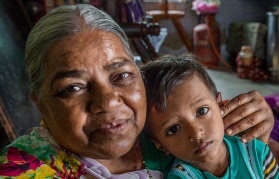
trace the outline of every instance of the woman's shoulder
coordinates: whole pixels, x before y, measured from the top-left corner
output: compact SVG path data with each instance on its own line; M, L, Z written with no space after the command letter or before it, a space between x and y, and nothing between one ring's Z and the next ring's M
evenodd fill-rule
M18 138L13 142L9 145L5 147L1 153L0 158L0 174L0 178L22 176L20 177L28 176L32 178L32 176L42 178L57 176L60 174L65 174L70 173L66 168L71 168L71 175L79 172L82 167L79 161L67 155L64 151L59 149L59 145L54 141L46 129L41 127L37 128L34 128L28 135L24 135Z
M21 136L16 139L2 150L1 155L2 156L9 153L9 151L14 149L15 148L20 151L23 151L30 155L34 155L37 158L44 160L47 156L56 154L55 150L51 149L51 140L53 140L47 130L41 127L37 127L32 129L28 134ZM55 141L52 142L55 143Z
M56 172L43 162L44 161L40 159L45 157L41 156L43 155L47 156L54 151L49 149L49 142L45 141L40 137L39 128L34 128L28 135L24 135L19 137L10 144L3 149L0 156L0 174L1 178L10 177L20 176L22 177L27 176L31 176L37 172L35 171L44 171L45 176L53 176Z

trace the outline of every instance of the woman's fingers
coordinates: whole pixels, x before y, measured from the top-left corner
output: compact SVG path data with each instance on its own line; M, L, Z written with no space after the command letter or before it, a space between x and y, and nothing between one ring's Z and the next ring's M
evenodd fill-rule
M264 117L264 115L261 111L257 111L244 118L239 118L238 122L236 122L230 126L231 127L225 129L226 134L229 135L234 135L246 130L250 128L252 127L250 126L255 126L261 122Z
M270 132L271 130L269 129L273 127L273 125L272 123L268 121L265 121L258 124L241 137L241 141L245 143L250 141L256 138L258 138L265 143L268 143Z
M247 134L243 136L243 140L249 141L254 138L258 138L264 142L267 142L269 136L274 124L273 114L269 106L266 102L264 98L256 91L252 91L247 93L239 95L230 101L225 105L220 108L223 112L223 116L225 128L228 135L234 135L240 132L242 132L253 127Z
M277 161L279 161L279 142L275 140L271 139L270 138L270 142L269 145L270 149L274 155Z
M221 107L221 109L223 112L223 116L225 128L226 128L236 123L240 120L246 117L259 109L256 104L257 103L253 98L254 95L249 92L250 93L245 93L238 96L229 101L228 103Z
M225 116L243 104L250 102L253 98L249 93L252 93L250 92L248 93L245 93L240 95L234 98L227 103L223 106L221 108L223 117L224 116Z

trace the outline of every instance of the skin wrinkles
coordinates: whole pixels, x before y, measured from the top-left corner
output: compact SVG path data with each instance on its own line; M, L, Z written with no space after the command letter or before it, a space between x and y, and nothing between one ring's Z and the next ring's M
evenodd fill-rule
M95 32L83 32L70 37L54 45L48 52L42 68L44 76L40 89L38 93L31 93L31 96L41 113L46 126L56 141L63 147L79 155L96 159L106 167L108 168L111 173L121 173L143 168L142 161L133 145L144 124L146 112L146 100L145 91L142 78L135 64L121 42L118 37L108 32L93 31ZM121 118L126 118L123 120L128 120L127 130L120 135L105 135L95 132L104 124L108 123ZM60 72L69 72L72 71L87 72L78 75L70 74L60 78L51 84L52 79ZM114 63L121 63L127 58L130 62L111 71L105 70L105 66ZM136 165L132 163L133 159L138 161ZM126 80L119 80L118 77L122 78ZM121 76L122 72L127 74Z
M171 153L175 156L192 164L194 167L211 172L218 176L222 176L228 164L228 160L229 154L223 141L224 133L224 126L221 115L220 109L217 103L221 103L220 98L216 99L216 98L196 75L194 75L186 80L172 91L167 99L167 108L165 112L158 112L153 106L149 114L150 120L148 120L149 131L151 131L154 138L155 145L160 149ZM211 147L204 153L199 156L197 150L206 143L212 143ZM197 115L200 113L196 113L201 109L209 109L204 115ZM177 131L171 135L168 133L172 127L177 126ZM179 146L177 148L172 146Z
M51 88L53 87L53 83L58 80L62 80L66 78L74 78L78 79L82 77L83 74L84 76L85 72L83 71L76 70L73 70L69 71L61 71L56 74L51 81Z
M84 32L61 41L49 50L44 66L46 76L41 86L38 96L31 94L42 115L42 117L55 140L65 148L82 156L89 157L96 159L114 159L120 157L129 152L133 145L144 124L146 115L146 99L144 86L140 72L120 41L117 36L108 32L95 31L93 32ZM103 128L111 128L116 123L118 133L110 133Z

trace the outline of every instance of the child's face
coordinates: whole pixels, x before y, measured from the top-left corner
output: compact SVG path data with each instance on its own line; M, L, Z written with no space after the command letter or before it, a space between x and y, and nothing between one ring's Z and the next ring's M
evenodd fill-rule
M155 138L159 143L155 143L157 147L161 147L180 159L185 160L191 163L202 163L209 162L216 158L223 153L224 149L223 139L224 135L224 127L218 102L221 102L221 97L217 99L204 84L202 80L194 74L193 76L186 80L172 91L167 100L167 108L165 112L157 112L153 106L151 110L148 123L148 127Z

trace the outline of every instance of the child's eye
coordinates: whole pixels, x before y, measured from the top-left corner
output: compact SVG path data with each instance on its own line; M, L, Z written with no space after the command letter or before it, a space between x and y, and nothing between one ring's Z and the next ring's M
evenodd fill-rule
M208 107L202 107L198 109L196 113L196 116L199 117L204 115L207 114L207 113L209 109Z
M178 125L177 125L170 127L167 131L167 135L170 136L175 134L179 131L181 127Z

